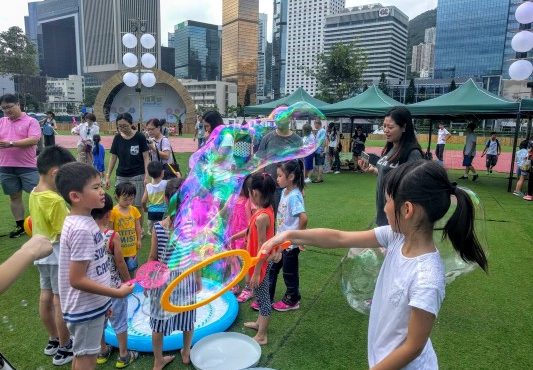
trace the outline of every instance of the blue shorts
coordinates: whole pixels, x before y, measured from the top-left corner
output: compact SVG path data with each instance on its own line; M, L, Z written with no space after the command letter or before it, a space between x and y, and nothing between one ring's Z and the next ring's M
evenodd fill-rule
M524 176L526 180L527 178L528 180L529 172L530 171L526 171L522 170L518 167L516 171L517 175L517 177Z
M472 166L472 164L474 156L466 155L464 155L462 166L467 167Z
M36 168L10 167L2 167L0 170L0 180L4 194L11 195L22 192L22 190L30 194L34 187L36 187L39 181L39 175Z
M312 154L306 157L305 156L304 163L304 169L308 171L313 170L313 166L314 154Z
M325 162L325 153L315 153L314 156L314 165L317 166L323 166Z

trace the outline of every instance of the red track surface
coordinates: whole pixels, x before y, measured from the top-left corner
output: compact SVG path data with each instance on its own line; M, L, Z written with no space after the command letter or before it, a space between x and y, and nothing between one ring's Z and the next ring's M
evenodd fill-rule
M170 139L174 152L184 153L196 151L197 143L190 138L171 137ZM462 163L463 158L462 151L452 150L445 150L444 157L445 167L452 169L459 169L463 168ZM502 153L494 170L497 172L503 172L508 173L510 169L511 157L511 153ZM76 148L78 137L71 135L56 135L56 142L57 144L67 148ZM479 151L478 154L474 159L474 167L479 170L485 170L485 157L481 158ZM102 143L106 149L110 149L113 136L102 136ZM374 148L367 148L367 152L380 155L381 148Z

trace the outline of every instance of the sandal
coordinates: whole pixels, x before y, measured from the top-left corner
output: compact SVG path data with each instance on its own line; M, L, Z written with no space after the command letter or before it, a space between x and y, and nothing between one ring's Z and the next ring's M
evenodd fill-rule
M106 347L106 351L102 352L101 351L97 357L97 364L101 365L107 363L108 360L112 352L113 348L112 346L107 345Z
M252 291L247 289L243 289L239 296L238 296L237 300L241 303L248 301L249 299L253 297L253 293Z
M116 368L121 369L126 367L132 363L138 358L139 354L138 352L134 351L128 351L128 355L125 357L121 357L119 356L115 365Z

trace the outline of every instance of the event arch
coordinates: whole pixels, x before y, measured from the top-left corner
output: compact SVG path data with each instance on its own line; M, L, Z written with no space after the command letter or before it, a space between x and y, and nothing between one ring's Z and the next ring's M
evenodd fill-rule
M143 87L141 93L143 101L143 122L151 118L166 118L168 122L176 122L176 114L184 124L184 132L193 132L196 119L196 111L195 106L186 88L173 76L159 69L153 70L158 83L152 88ZM139 121L138 111L139 103L138 93L132 88L126 86L122 80L124 72L120 71L115 74L104 83L97 94L94 105L94 113L98 123L107 123L108 130L113 131L115 127L112 123L117 113L131 112L135 123Z

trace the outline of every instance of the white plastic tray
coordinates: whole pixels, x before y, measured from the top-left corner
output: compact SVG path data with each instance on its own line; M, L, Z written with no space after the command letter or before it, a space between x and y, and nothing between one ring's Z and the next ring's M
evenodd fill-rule
M223 332L210 335L202 339L195 344L191 351L191 361L195 368L199 370L237 370L246 369L256 365L260 359L261 353L261 347L253 338L240 333L230 332Z

